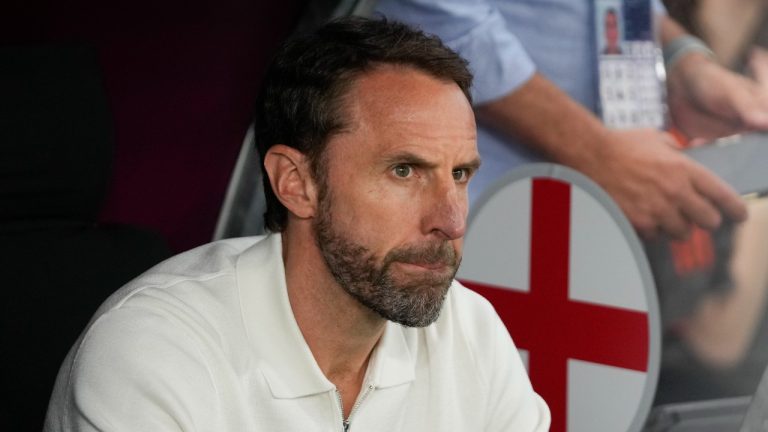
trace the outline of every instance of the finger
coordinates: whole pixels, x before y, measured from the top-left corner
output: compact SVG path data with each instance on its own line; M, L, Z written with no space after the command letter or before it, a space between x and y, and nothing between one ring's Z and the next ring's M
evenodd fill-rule
M635 226L636 230L641 238L647 241L653 241L659 238L659 230L655 227L652 228L648 227L639 227Z
M748 128L760 129L761 130L768 129L768 91L747 78L739 77L738 86L730 92L733 108L736 112L741 122Z
M686 142L686 138L679 132L677 132L678 135L673 134L672 132L662 131L657 131L660 135L661 139L660 140L676 150L680 150L684 148ZM677 138L679 134L679 139Z
M659 235L659 227L657 218L652 218L650 213L645 214L629 213L625 213L630 220L630 222L640 236L645 240L655 240Z
M686 135L709 139L730 135L743 129L743 125L736 112L734 111L727 115L723 114L708 113L700 110L692 110L681 107L671 107L673 123Z
M744 125L747 129L762 130L768 130L768 103L757 101L755 103L751 103L740 109L740 118ZM765 100L768 102L768 98Z
M683 240L687 239L692 226L690 221L680 212L678 208L672 208L666 210L661 216L659 220L660 224L659 229L671 238L675 240Z
M768 88L768 51L759 47L753 47L750 51L748 62L748 66L758 84L764 87Z
M700 133L695 135L698 138L706 139L710 141L717 138L728 136L741 131L744 127L743 121L739 118L732 118L720 117L712 115L704 115L697 119L698 124L697 129Z
M699 137L695 138L692 138L689 142L689 146L692 147L698 147L706 144L710 142L712 140L704 138Z
M747 209L743 200L734 189L701 165L694 163L694 167L696 172L692 179L695 190L708 199L724 213L727 217L736 222L744 221L747 216Z
M720 210L706 197L700 194L695 188L691 187L689 191L680 197L680 210L685 218L695 225L707 230L713 230L720 226L722 219Z

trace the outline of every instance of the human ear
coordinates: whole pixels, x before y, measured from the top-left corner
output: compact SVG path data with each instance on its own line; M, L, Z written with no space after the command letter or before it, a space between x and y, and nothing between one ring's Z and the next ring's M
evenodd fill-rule
M289 212L300 218L310 218L315 215L316 207L316 190L309 166L309 162L306 156L297 149L282 144L278 144L271 147L267 152L264 158L264 167L274 193L281 203L287 208Z

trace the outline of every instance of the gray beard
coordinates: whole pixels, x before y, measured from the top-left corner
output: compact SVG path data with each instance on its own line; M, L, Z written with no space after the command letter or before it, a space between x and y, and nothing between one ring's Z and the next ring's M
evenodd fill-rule
M449 242L436 240L422 245L406 246L391 250L378 265L374 256L367 248L353 241L334 229L330 207L331 196L321 193L318 215L314 224L315 239L329 270L339 285L356 300L385 319L411 327L425 327L437 319L448 291L459 265L460 259ZM392 274L391 265L396 262L413 263L442 263L450 265L453 270L447 274L442 272L411 278L399 282Z

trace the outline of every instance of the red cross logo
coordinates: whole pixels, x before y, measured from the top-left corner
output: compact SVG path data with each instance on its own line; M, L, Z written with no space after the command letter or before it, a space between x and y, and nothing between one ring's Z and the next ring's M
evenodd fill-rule
M539 178L532 181L530 268L530 292L522 292L465 280L460 281L466 286L478 292L492 302L513 337L518 347L529 351L529 376L535 389L549 405L552 415L551 432L565 432L567 428L567 359L574 359L644 372L648 372L649 354L649 327L647 313L583 302L569 299L569 267L571 188L569 184L555 180Z

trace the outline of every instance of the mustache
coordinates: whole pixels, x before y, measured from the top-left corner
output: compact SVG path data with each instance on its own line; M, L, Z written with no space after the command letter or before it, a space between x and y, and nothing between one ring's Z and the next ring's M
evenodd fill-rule
M383 263L387 265L393 262L399 262L419 264L454 266L458 264L460 257L450 243L446 242L434 242L426 244L418 245L406 246L390 251L386 256Z

